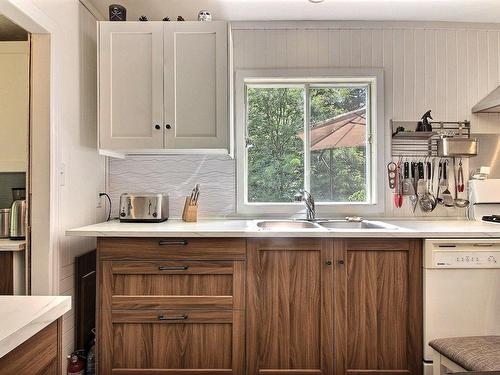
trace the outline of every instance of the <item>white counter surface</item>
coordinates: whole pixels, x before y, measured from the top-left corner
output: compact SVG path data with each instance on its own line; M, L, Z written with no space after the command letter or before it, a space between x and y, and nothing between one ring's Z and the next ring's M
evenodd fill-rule
M67 296L0 296L0 358L24 342L49 325L71 309L71 297Z
M26 244L25 240L11 240L7 238L7 239L2 238L1 240L0 238L0 252L11 251L21 251L25 250L25 244Z
M187 223L180 220L171 220L161 223L121 223L116 220L68 230L66 234L72 236L97 237L355 237L426 238L500 238L500 224L451 219L447 220L395 220L375 219L400 227L392 230L370 229L353 229L343 230L311 229L263 230L257 227L257 220L228 220L201 220L195 223Z

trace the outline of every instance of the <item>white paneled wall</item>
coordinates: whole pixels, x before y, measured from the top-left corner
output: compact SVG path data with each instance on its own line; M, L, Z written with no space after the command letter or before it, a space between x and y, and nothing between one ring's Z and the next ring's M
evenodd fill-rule
M500 84L499 55L500 26L472 24L418 23L367 23L359 22L303 23L239 23L233 24L234 69L311 68L340 67L370 67L383 68L385 73L385 123L389 130L389 119L404 120L417 120L427 109L432 109L434 118L438 120L471 120L473 132L500 133L500 115L494 114L471 115L470 108L491 90ZM134 158L134 169L129 171L126 177L121 175L118 181L113 168L118 168L128 162L117 160L111 164L110 182L115 195L131 186L140 178L141 160ZM397 210L393 209L391 192L387 192L386 216L403 216L412 214L408 208ZM438 208L432 215L437 216L464 215L454 209ZM183 173L196 180L197 171L184 169ZM390 131L386 132L386 145L390 145ZM168 160L163 157L156 160L160 165ZM386 159L391 154L387 148ZM170 172L165 170L164 179Z

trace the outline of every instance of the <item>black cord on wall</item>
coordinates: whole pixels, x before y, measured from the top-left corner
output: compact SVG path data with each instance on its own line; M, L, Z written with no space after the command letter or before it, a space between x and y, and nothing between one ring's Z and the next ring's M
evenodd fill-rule
M112 204L110 196L106 193L105 192L101 192L100 194L99 192L99 197L106 196L108 200L109 204L109 209L108 214L107 221L110 221L111 217Z

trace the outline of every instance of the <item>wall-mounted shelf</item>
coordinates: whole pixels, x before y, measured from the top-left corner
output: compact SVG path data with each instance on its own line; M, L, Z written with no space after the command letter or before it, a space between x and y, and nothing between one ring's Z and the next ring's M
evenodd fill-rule
M434 157L438 156L438 142L441 137L466 138L470 138L470 121L444 122L430 122L433 128L432 132L415 132L419 121L399 121L391 120L392 140L391 155L394 157ZM395 132L399 128L404 128L404 131Z

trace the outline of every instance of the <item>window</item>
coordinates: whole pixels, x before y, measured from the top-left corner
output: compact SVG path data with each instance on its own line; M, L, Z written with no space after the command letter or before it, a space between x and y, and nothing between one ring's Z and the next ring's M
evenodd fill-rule
M278 76L271 71L260 72L238 72L238 92L236 113L239 120L237 125L238 169L238 207L240 211L280 213L300 209L293 198L302 188L312 193L318 206L334 208L350 208L354 214L353 206L376 206L380 203L375 181L376 171L376 132L377 90L376 83L379 76L371 74L346 76L335 76L304 78L292 72Z

